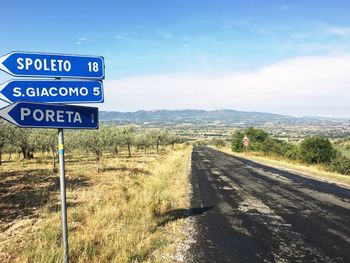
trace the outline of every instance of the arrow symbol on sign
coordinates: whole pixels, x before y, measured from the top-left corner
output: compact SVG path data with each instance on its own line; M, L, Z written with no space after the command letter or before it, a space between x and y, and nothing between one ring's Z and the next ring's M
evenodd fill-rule
M7 121L8 121L13 124L18 126L18 123L13 119L9 113L16 105L16 103L14 104L12 104L1 109L0 110L0 117Z
M9 74L13 74L12 73L3 63L5 61L6 61L11 54L12 53L8 54L0 58L0 70L1 70Z

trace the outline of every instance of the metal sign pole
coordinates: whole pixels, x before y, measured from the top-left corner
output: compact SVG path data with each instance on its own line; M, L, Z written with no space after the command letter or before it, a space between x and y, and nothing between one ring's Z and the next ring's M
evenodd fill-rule
M63 244L64 248L64 263L68 263L69 262L68 255L68 230L67 217L66 196L65 168L64 155L64 134L63 129L58 129L58 145L59 161L60 179L60 183L61 205L62 227Z

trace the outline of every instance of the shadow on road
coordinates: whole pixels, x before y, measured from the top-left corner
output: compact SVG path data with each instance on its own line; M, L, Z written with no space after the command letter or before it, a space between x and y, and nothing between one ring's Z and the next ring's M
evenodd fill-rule
M209 206L205 207L199 207L187 209L178 209L172 210L162 215L161 216L162 219L159 225L162 226L163 226L170 222L175 221L179 219L182 219L190 217L195 216L201 215L214 208L214 206Z

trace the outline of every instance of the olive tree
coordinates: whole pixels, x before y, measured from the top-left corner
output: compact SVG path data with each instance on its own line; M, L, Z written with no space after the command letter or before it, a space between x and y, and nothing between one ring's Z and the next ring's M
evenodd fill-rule
M137 134L136 133L134 143L137 148L139 149L143 149L145 154L147 153L147 149L152 145L152 142L150 138L149 133L145 132L142 132Z
M22 154L24 159L30 159L34 157L35 143L35 142L31 140L31 136L32 130L30 129L20 128L16 127L13 132L12 136L14 136L14 141L15 145L19 148Z
M100 170L100 161L102 157L104 152L111 148L112 137L110 136L111 132L111 127L107 125L101 125L99 129L97 130L89 131L87 130L76 133L76 139L78 143L81 147L83 149L87 152L89 152L93 153L96 159L96 169L98 173Z
M119 128L115 126L111 126L110 132L111 140L111 149L114 155L119 153L119 147L123 145L124 137L123 133L123 129Z
M127 127L123 127L121 131L122 144L127 147L128 151L128 156L131 157L131 148L134 142L135 136L135 131L134 127L130 126L125 126Z
M164 144L165 144L168 132L169 131L167 131L156 129L157 130L152 130L149 132L149 136L152 142L152 146L153 144L154 146L155 144L157 153L159 152L159 147Z
M165 140L166 144L168 144L172 146L172 150L173 148L174 150L176 142L177 143L180 143L181 142L181 138L176 133L172 132L167 132L165 136Z
M51 153L53 168L57 167L56 166L57 151L58 137L57 132L56 130L48 129L33 129L29 136L29 139L34 146L34 149L37 150L41 151L42 153L47 152Z

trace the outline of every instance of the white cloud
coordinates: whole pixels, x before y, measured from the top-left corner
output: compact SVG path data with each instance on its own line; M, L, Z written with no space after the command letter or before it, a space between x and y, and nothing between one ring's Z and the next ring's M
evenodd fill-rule
M193 108L210 109L229 108L243 110L273 112L294 115L350 115L349 99L350 95L350 54L325 56L303 57L287 60L250 72L234 72L230 74L192 74L188 73L178 74L164 74L132 77L116 80L106 80L105 85L105 104L101 105L101 109L108 110L131 111L142 109L153 109L157 108L176 109Z
M82 45L84 41L85 42L87 39L87 37L83 37L79 38L79 39L76 43L76 45Z
M345 37L350 36L350 27L339 27L333 26L328 28L328 32L331 34L337 35L343 37Z
M121 40L127 42L137 42L136 40L131 38L126 35L128 34L116 34L115 37L116 39Z

